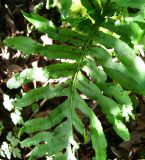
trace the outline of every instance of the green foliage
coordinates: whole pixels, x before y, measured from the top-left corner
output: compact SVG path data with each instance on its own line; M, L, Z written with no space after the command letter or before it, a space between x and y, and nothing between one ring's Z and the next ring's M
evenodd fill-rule
M142 0L137 0L139 1L135 0L111 0L111 1L116 3L118 5L125 7L129 7L133 8L144 9L145 7L145 2Z
M25 122L19 133L19 138L23 133L27 133L31 136L21 142L22 147L33 147L29 160L31 160L46 156L51 156L55 159L68 160L76 160L76 151L79 147L76 138L76 132L85 137L88 132L81 115L85 116L89 121L90 129L89 129L92 146L95 152L94 160L103 160L107 159L106 151L107 143L101 123L93 111L84 99L82 95L86 96L92 100L96 100L99 104L103 113L112 125L116 133L125 141L130 139L129 132L125 124L130 118L134 118L132 102L128 94L130 91L139 94L145 95L145 90L144 86L145 80L145 65L143 61L136 53L132 46L143 44L144 38L144 30L142 26L139 22L143 22L143 14L142 9L144 9L145 3L140 0L140 4L137 0L131 1L119 0L115 1L107 0L94 0L90 2L89 0L81 0L83 8L80 13L83 19L74 25L74 21L70 21L73 12L71 6L71 1L62 1L60 3L63 14L68 14L65 23L68 21L67 27L56 28L51 22L35 13L29 13L22 12L25 18L31 23L40 31L48 35L48 37L59 42L59 45L54 44L45 46L35 41L28 37L19 37L9 38L4 41L6 45L14 49L21 50L25 55L39 54L48 58L58 60L58 64L52 64L42 68L36 67L30 69L26 69L12 77L7 83L7 87L11 88L17 88L24 84L34 81L49 82L47 86L40 87L32 90L12 102L13 106L20 110L25 107L31 106L40 100L46 99L47 100L57 97L66 97L65 101L60 104L50 111L46 117L31 119ZM130 15L127 11L127 7L139 8L141 10L136 14ZM57 80L57 84L54 86L51 85L50 79ZM121 11L121 7L126 11L124 15ZM79 19L77 10L75 20ZM60 80L61 78L66 78L62 83ZM113 80L108 83L108 77ZM59 61L63 59L67 60L67 62ZM71 9L69 15L69 7ZM86 12L82 12L85 8ZM111 53L110 49L114 50ZM110 13L110 7L112 10Z
M1 146L0 149L0 155L5 158L9 159L13 158L12 157L13 154L13 157L18 158L22 159L20 158L22 158L21 155L20 149L18 147L19 142L20 142L18 138L17 140L17 138L13 136L11 132L9 132L6 137L6 138L8 142L4 141Z

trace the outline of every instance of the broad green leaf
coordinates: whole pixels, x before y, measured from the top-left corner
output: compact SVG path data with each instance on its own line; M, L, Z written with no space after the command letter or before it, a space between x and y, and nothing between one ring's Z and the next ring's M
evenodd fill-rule
M86 38L87 38L86 36L79 33L75 31L71 30L67 28L60 28L58 31L58 33L56 37L55 36L54 34L50 36L52 37L52 38L60 41L61 42L66 42L68 44L73 45L79 47L83 47L86 42Z
M119 123L116 122L118 122L118 118L122 117L121 116L122 110L121 112L121 108L120 110L121 106L111 99L107 97L103 96L102 96L99 101L99 103L102 109L102 111L106 116L106 117L110 123L111 122L113 125L113 127L118 135L124 140L129 140L129 133L127 128L120 118ZM123 126L122 128L118 127L118 125L122 125Z
M134 65L134 64L136 57L135 51L132 49L125 43L119 40L117 42L116 40L115 47L116 54L118 58L126 67L128 69L134 71L132 70L136 70L135 66Z
M96 85L92 82L91 82L84 76L80 73L79 73L76 86L77 86L78 89L88 97L93 100L97 99L98 96L102 95L101 91L98 87L97 85Z
M92 47L88 48L88 49L86 54L92 57L96 60L97 64L101 64L102 66L106 66L110 65L110 64L112 61L112 57L106 50L101 47Z
M115 51L118 58L127 68L127 69L132 71L132 72L140 75L140 76L139 80L141 78L145 78L145 68L144 70L145 65L143 61L140 57L136 56L135 51L131 48L125 43L119 40L117 40L115 44Z
M102 111L106 116L110 123L112 123L114 126L114 120L118 117L120 117L121 112L120 105L115 102L115 101L108 97L102 95L99 99L99 101L98 99L100 105L102 109Z
M76 112L77 111L73 111L72 116L73 114L73 125L76 130L81 134L83 135L84 133L85 128L83 123L80 118Z
M49 77L49 71L48 73L46 68L37 68L39 67L31 69L26 69L24 70L20 73L15 74L12 78L7 81L7 87L11 89L15 88L15 89L29 82L34 81L47 82Z
M140 94L145 94L145 90L144 86L145 80L145 76L144 63L141 59L141 58L136 56L134 51L126 44L123 42L119 40L117 41L116 42L115 49L118 59L123 63L120 63L114 62L111 56L109 53L101 48L96 47L90 48L88 49L87 54L96 58L97 58L97 62L101 64L104 69L104 70L110 78L114 80L123 86L123 88L133 91ZM136 79L136 77L134 75L138 76L138 79Z
M123 117L127 120L125 121L129 121L129 119L130 117L134 119L134 116L132 112L133 112L133 106L130 98L126 91L121 88L121 86L113 84L114 83L105 83L107 84L102 84L98 86L103 90L104 94L106 94L106 95L111 97L115 99L117 103L121 104L121 108L120 108L122 113L122 117Z
M129 26L131 30L131 34L129 35L133 43L136 44L142 39L144 32L143 28L142 30L141 28L137 23L133 22L132 21L129 25Z
M110 65L106 66L103 67L105 71L109 77L117 82L124 88L130 90L128 91L133 91L139 94L144 94L145 90L144 92L144 84L139 81L138 82L138 78L137 80L135 76L134 77L135 74L129 71L121 64L113 63L115 64L111 63Z
M90 62L89 65L89 66L93 66L89 68L86 66L83 67L88 74L92 72L92 74L90 74L91 77L93 81L94 81L98 84L99 84L99 86L107 96L110 96L116 100L117 102L118 103L122 105L125 105L130 112L132 112L133 109L131 100L130 99L126 91L125 91L120 87L122 86L117 86L116 84L110 83L102 83L105 82L102 78L99 82L101 82L101 84L97 82L99 81L97 80L96 82L96 79L101 78L102 74L98 76L97 73L95 77L95 73L97 69L95 65L97 65L94 62L89 60L88 62ZM94 69L93 67L94 65Z
M115 48L115 49L117 56L123 64L127 67L127 71L124 72L124 75L126 72L128 76L129 74L130 79L132 79L132 82L129 83L132 83L133 81L136 82L136 85L131 87L130 90L134 90L138 93L141 94L143 93L144 95L144 89L145 91L144 87L145 79L145 65L143 61L140 57L136 56L134 51L126 44L123 42L118 40L116 43ZM135 79L137 78L133 75L135 75L139 78Z

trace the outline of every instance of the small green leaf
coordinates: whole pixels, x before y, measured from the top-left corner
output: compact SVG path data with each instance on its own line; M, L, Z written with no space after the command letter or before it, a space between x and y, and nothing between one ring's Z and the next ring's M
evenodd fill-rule
M105 148L107 147L107 142L105 137L103 133L103 129L102 128L101 123L98 119L94 114L92 114L91 119L91 123L90 127L91 131L91 136L92 144L96 154L94 155L96 156L95 159L98 160L106 160L106 152Z
M25 132L28 133L32 133L38 131L50 129L50 128L55 126L61 122L62 122L63 119L67 117L68 112L68 108L69 102L67 99L65 102L61 104L55 109L49 113L48 117L40 118L33 119L26 122L20 131L19 135L20 135Z
M104 72L102 67L97 67L97 66L94 59L88 58L87 58L86 62L87 64L82 68L84 72L85 71L87 74L87 75L91 77L94 82L95 80L95 83L100 84L98 83L103 83L107 80L107 76L105 72Z
M129 22L119 23L117 25L115 20L111 20L108 22L106 22L101 25L104 27L110 31L111 31L121 36L120 39L121 39L127 43L129 42L129 37L131 41L134 44L138 44L141 39L142 39L144 32L144 31L140 26L138 23L132 22L128 20Z
M3 42L6 44L10 47L14 49L20 50L24 53L29 55L32 54L40 53L40 55L45 56L51 59L63 58L76 60L80 60L81 54L81 50L75 47L64 45L50 45L44 46L38 43L37 43L30 38L21 36L21 37L8 38Z
M25 69L20 73L15 74L12 78L7 81L7 87L11 89L20 87L20 86L29 82L36 81L42 82L46 82L50 79L57 79L63 77L63 78L67 77L72 76L76 68L77 64L78 63L71 63L73 64L67 63L60 64L62 63L58 64L53 64L46 67L40 68L42 67L35 67L31 69Z
M66 138L63 142L60 138L60 140L56 142L55 141L47 144L42 144L38 146L36 146L33 150L29 159L30 160L35 160L36 158L40 158L44 156L45 155L51 156L58 152L64 150L67 145L67 140Z
M51 21L47 21L49 20L35 13L31 13L29 14L23 11L22 12L23 16L31 23L40 31L46 33L48 33L50 31L55 31L55 28Z
M91 4L89 0L81 0L82 5L87 9L87 13L89 14L91 18L95 19L96 17L97 16L99 15L96 15L95 10L96 12L94 5L93 7L92 2Z
M129 141L130 139L130 135L128 129L124 124L123 122L122 124L122 121L115 119L113 127L117 134L125 141Z
M5 39L4 42L6 45L14 49L20 50L24 53L29 55L37 53L38 50L37 50L41 45L38 43L32 40L32 39L28 37L18 36L20 37L9 38Z
M13 104L16 108L20 108L25 107L34 103L35 102L44 98L45 99L49 99L59 96L67 96L67 90L64 91L63 88L59 86L55 88L47 86L46 87L42 87L34 89L31 90L24 95L21 99L17 99L17 100L13 102Z
M107 142L104 134L103 129L99 120L95 115L94 113L88 106L85 102L78 94L79 93L76 93L74 98L76 107L80 110L87 116L89 117L90 121L91 136L91 140L93 145L94 151L95 149L95 155L97 160L105 160L106 158L106 152Z
M49 132L41 132L37 133L37 134L30 138L28 138L21 142L22 147L29 147L33 145L37 145L41 142L47 142L51 140L52 138L52 134Z
M72 4L72 0L66 0L68 1L64 0L61 0L60 2L62 7L61 10L63 14L63 15L67 16L69 12L69 8L70 9Z
M131 70L133 67L134 69L135 70L134 62L136 58L136 55L133 49L132 49L125 43L119 40L117 40L115 44L115 50L118 58L127 68Z
M103 91L107 96L111 96L113 98L119 103L123 105L124 104L128 106L132 106L132 103L130 98L127 92L125 90L124 91L122 87L117 85L113 83L105 83L100 85L99 85Z
M40 48L39 53L43 56L45 56L51 59L55 59L59 58L64 59L62 58L67 59L80 60L81 56L81 50L80 50L77 48L71 46L61 45L47 45L49 46L41 47L41 50Z
M109 34L105 33L101 31L97 31L93 36L94 43L98 43L101 44L107 48L110 49L114 47L116 39L115 37Z

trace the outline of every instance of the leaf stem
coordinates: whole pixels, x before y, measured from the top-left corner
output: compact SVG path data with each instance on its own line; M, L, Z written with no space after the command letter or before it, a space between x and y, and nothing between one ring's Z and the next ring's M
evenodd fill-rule
M79 71L80 71L81 65L85 57L86 53L86 51L92 39L94 33L96 29L100 24L96 23L95 23L93 27L93 29L88 36L89 37L85 45L84 44L82 55L80 60L77 66L76 71L74 75L71 89L70 105L70 114L69 118L70 124L69 122L70 126L70 131L72 131L72 117L73 119L72 115L74 110L74 101L75 103L74 99L74 95L76 87L76 83Z

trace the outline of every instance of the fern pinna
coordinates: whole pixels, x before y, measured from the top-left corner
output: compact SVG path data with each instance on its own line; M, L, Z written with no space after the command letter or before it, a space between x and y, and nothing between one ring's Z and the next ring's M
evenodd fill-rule
M144 47L144 20L145 16L144 12L145 4L142 0L93 0L90 2L89 0L73 1L70 0L66 2L62 0L59 5L63 21L69 27L63 27L57 28L49 21L35 13L29 13L22 12L25 18L37 28L41 32L47 34L49 38L56 40L60 44L47 45L43 45L35 41L28 37L19 37L9 38L5 40L5 44L15 49L20 50L25 54L30 55L35 54L39 54L48 58L58 60L58 63L49 65L45 67L36 67L23 70L21 73L18 73L7 82L7 87L11 89L20 87L22 85L32 81L49 82L49 79L57 79L58 83L54 86L49 83L45 86L34 89L23 95L22 98L18 98L11 104L20 110L27 106L31 106L40 100L44 99L48 100L57 97L66 97L66 100L49 112L47 117L37 118L32 119L25 122L19 133L20 137L23 133L27 133L31 136L20 143L24 147L34 146L29 159L31 160L46 156L51 157L56 160L77 160L76 153L79 146L75 135L76 131L84 137L88 131L95 154L92 159L97 160L103 160L107 159L106 151L107 143L101 123L93 111L84 100L82 94L92 100L96 100L100 106L108 121L112 124L115 131L122 139L126 141L130 139L129 133L125 123L130 117L134 119L132 102L128 94L131 91L140 94L145 94L145 65L141 58L135 53L139 50L142 54ZM84 123L79 113L80 112L89 119L89 129L86 128ZM137 13L129 13L127 8L138 8ZM65 62L59 61L62 59L70 60ZM108 77L113 81L107 82ZM63 83L59 80L64 77ZM133 49L133 47L139 47L139 49ZM50 5L56 5L54 0L54 3Z

